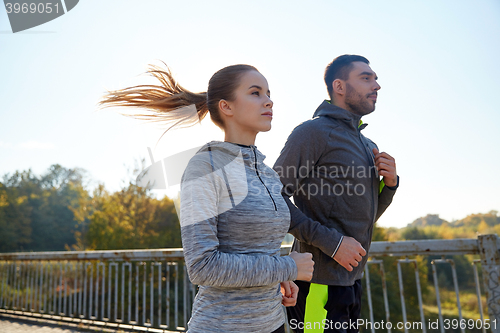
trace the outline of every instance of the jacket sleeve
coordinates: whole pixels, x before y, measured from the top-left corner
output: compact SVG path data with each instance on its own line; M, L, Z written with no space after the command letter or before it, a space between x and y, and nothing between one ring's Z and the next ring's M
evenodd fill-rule
M327 142L319 137L321 134L306 126L305 123L296 127L290 135L273 168L279 174L283 187L282 194L290 210L291 218L289 233L302 242L316 247L329 256L333 257L341 243L343 235L335 229L329 228L305 215L290 201L289 197L295 194L304 179L313 169L315 164L319 159L324 148L320 143Z
M282 193L283 196L290 210L291 220L290 227L288 232L302 242L316 247L332 258L336 253L343 237L337 230L331 229L308 217L297 208L286 195Z
M219 251L219 244L217 227L220 201L220 195L225 187L221 186L222 181L216 170L212 171L211 163L195 157L188 164L181 183L181 212L180 216L182 240L187 271L192 283L199 285L225 287L248 287L269 285L281 282L294 280L297 275L297 266L291 257L245 254L233 254Z
M377 214L375 220L376 222L380 217L390 205L398 187L399 187L399 176L397 176L397 185L393 187L389 187L384 184L382 179L381 183L380 190L378 198L378 203Z

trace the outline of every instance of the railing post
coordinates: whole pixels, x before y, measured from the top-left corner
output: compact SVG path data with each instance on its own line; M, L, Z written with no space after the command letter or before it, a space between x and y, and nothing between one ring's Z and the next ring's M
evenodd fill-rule
M498 250L497 239L499 238L494 234L487 235L482 235L478 236L478 247L479 247L482 264L483 274L483 278L486 294L488 311L492 332L496 333L500 333L500 254Z

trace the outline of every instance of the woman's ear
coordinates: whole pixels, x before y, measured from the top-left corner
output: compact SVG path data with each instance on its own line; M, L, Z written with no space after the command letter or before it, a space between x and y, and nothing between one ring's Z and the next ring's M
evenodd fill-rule
M218 104L219 109L222 114L229 117L233 115L233 111L229 102L223 99L221 99Z

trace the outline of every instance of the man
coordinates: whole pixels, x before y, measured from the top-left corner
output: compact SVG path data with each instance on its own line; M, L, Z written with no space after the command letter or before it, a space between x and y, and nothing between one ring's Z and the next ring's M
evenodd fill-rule
M371 69L366 58L356 55L341 55L326 67L325 80L330 99L319 106L312 118L296 127L290 135L274 167L283 182L283 196L293 196L295 204L306 216L293 213L290 232L294 235L298 233L293 225L305 225L304 220L316 220L333 231L329 237L334 246L333 254L322 247L316 247L320 242L302 242L299 234L294 242L293 251L312 253L315 266L312 282L295 281L300 288L296 306L287 308L291 328L297 332L357 332L356 321L360 315L361 295L361 279L371 241L374 223L390 204L399 184L394 158L384 152L379 152L377 146L360 132L366 125L361 121L361 117L374 111L379 89L376 73Z

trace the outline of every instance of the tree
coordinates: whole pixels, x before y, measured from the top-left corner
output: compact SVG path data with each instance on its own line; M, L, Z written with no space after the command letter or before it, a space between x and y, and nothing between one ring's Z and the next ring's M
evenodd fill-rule
M80 244L84 244L86 249L100 250L117 249L157 248L176 247L181 247L180 236L180 227L172 200L166 197L160 200L151 197L147 190L130 183L128 187L114 193L107 192L102 185L94 191L92 199L89 203L90 207L87 207L89 223L85 232L79 239Z
M6 252L23 249L28 247L31 241L32 231L29 218L30 210L26 196L18 197L16 189L10 188L1 183L0 184L0 252Z
M83 186L84 171L80 169L67 169L57 165L52 165L46 173L39 177L35 176L31 170L15 173L11 175L5 175L1 187L2 207L0 207L0 232L1 236L0 251L21 251L26 250L41 251L64 250L65 246L75 243L74 232L80 228L75 220L72 210L78 203L79 199L88 195Z
M436 238L436 237L435 233L425 231L428 229L424 228L412 227L407 227L402 231L401 235L404 240L417 240L432 239Z

